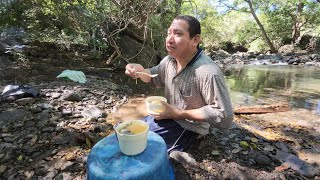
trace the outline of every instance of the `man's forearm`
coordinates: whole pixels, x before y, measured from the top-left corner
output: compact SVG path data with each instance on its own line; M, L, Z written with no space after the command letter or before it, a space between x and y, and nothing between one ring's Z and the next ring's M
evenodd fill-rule
M178 114L177 112L177 117L174 119L186 119L198 121L205 121L205 118L202 113L204 113L199 109L192 109L190 110L179 110Z

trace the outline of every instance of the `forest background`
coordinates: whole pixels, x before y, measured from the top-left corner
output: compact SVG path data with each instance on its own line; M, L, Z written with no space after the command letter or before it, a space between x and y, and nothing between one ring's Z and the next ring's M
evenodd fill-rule
M320 0L209 0L205 1L201 0L110 0L44 0L1 0L0 5L0 30L4 37L10 27L22 33L25 41L32 41L49 42L69 48L71 44L80 44L89 47L92 56L99 58L104 57L108 65L131 62L133 60L140 61L136 58L143 49L148 51L154 58L159 60L165 55L164 42L166 35L166 30L174 17L180 14L188 14L197 17L202 25L202 48L209 52L221 49L231 52L241 51L276 52L283 45L290 44L296 47L303 44L303 48L309 48L301 41L307 41L310 47L310 39L316 44L320 44ZM127 55L129 50L121 45L121 40L124 36L140 44L137 50Z

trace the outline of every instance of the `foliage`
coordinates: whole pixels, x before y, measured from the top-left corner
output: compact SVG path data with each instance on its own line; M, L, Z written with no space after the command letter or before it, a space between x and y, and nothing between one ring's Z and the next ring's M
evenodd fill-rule
M116 39L121 35L126 33L142 43L151 45L159 52L164 51L164 43L166 31L174 17L179 13L193 15L198 18L202 26L202 46L209 50L213 50L229 43L245 46L253 50L267 50L268 46L263 37L261 28L253 17L247 2L251 2L254 10L272 43L277 47L289 42L294 38L307 34L314 36L320 36L320 3L313 0L233 0L226 1L220 0L157 0L153 1L143 0L67 0L26 0L22 1L14 0L8 0L9 3L0 2L0 31L9 27L19 27L27 31L32 38L42 41L50 41L65 44L78 43L90 45L94 51L103 52L109 50L117 53L112 57L122 56ZM296 8L299 3L303 7L300 11ZM295 33L293 30L296 24Z
M288 43L288 39L294 40L292 36L293 32L292 31L294 23L298 23L301 28L302 34L309 33L313 34L317 32L316 28L319 24L320 21L318 17L320 16L320 4L313 1L303 0L305 1L289 0L285 1L277 0L279 1L274 1L267 6L262 9L265 16L265 20L270 37L281 45ZM299 13L297 9L297 3L303 3L303 7L301 12Z

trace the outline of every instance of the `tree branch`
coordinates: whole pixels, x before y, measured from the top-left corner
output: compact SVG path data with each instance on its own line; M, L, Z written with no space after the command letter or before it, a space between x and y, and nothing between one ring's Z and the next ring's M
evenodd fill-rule
M225 0L219 0L218 2L224 6L228 8L228 10L238 11L241 12L250 13L252 12L243 9L239 9L235 6L231 6L226 3L225 4Z

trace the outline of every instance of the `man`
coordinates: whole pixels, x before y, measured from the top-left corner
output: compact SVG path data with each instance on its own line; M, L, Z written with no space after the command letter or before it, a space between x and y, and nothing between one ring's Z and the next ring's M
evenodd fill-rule
M162 102L167 109L161 113L152 114L144 119L150 124L150 129L163 137L168 147L168 152L175 151L184 151L192 144L194 144L199 136L208 134L210 126L222 129L226 129L230 127L233 119L233 111L232 106L223 74L220 69L199 47L201 30L199 21L195 18L191 16L184 15L175 18L168 30L166 40L166 48L169 55L162 60L158 65L149 69L145 69L139 64L127 64L125 73L134 78L139 78L145 82L153 82L156 87L164 87L165 93L168 103ZM137 72L143 72L151 74L159 74L156 78L151 78L146 75L135 73Z

